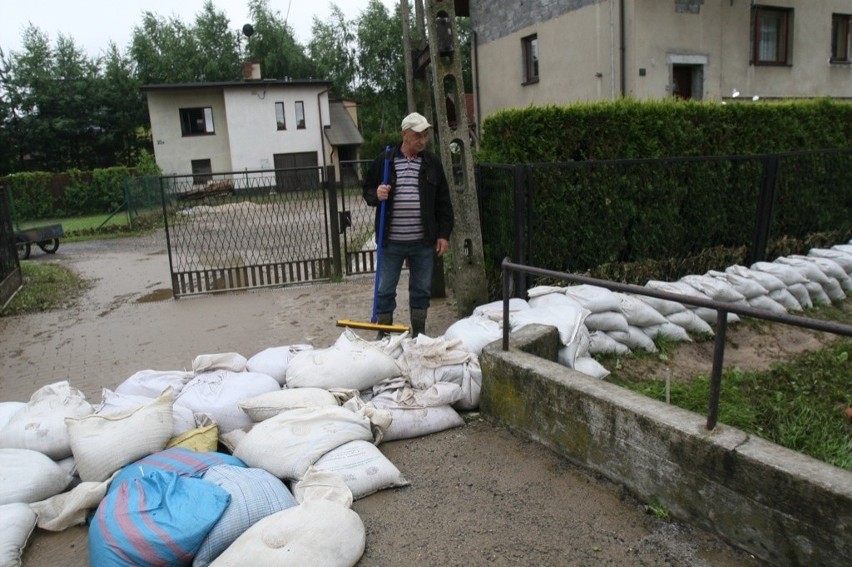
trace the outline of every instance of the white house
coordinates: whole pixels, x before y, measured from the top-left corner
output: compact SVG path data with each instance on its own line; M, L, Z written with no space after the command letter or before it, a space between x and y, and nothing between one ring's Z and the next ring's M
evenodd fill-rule
M203 174L253 171L301 167L336 166L339 175L339 161L357 159L357 148L364 141L357 127L354 105L349 101L329 100L330 82L315 80L280 80L248 79L244 81L147 85L142 88L147 97L156 162L165 175L194 175L206 180Z

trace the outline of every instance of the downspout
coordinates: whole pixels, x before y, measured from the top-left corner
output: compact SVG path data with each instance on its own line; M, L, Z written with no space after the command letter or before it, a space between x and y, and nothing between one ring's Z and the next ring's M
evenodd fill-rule
M610 30L610 94L611 100L615 100L615 86L616 82L615 75L615 59L616 57L615 52L616 48L615 37L615 0L610 0L609 4Z
M472 72L472 76L475 102L474 107L474 122L476 129L476 133L475 140L479 140L482 134L481 121L481 116L479 76L478 53L478 35L474 30L471 35L473 67Z
M327 94L330 90L330 87L325 89L317 94L317 106L318 110L321 139L322 157L323 172L325 172L326 165L325 142L324 144L325 136L325 130L322 118L321 103L321 98L323 94Z
M625 9L625 0L619 0L620 2L619 14L620 26L620 70L621 96L622 98L626 96L626 70L625 66L626 58L626 51L625 38L626 34L625 29L626 24Z

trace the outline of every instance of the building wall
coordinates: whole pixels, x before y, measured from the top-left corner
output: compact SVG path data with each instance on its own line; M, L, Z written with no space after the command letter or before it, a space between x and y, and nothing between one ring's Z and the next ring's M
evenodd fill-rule
M210 159L213 171L231 171L231 164L228 122L225 111L224 97L220 89L195 89L187 91L147 91L149 114L151 120L155 159L165 175L183 175L192 173L191 159ZM179 109L195 107L212 107L215 135L182 136Z
M829 64L831 13L852 13L852 0L764 0L762 5L794 8L792 66L753 66L750 61L751 0L624 0L624 94L641 99L672 97L673 64L701 65L700 90L693 93L695 99L720 101L730 97L735 88L743 97L757 95L763 98L808 98L819 97L852 98L852 65ZM506 0L470 0L471 18L476 40L475 51L479 120L501 109L617 98L622 95L620 0L556 0L549 2L513 2ZM539 48L539 83L522 85L522 38L537 33Z

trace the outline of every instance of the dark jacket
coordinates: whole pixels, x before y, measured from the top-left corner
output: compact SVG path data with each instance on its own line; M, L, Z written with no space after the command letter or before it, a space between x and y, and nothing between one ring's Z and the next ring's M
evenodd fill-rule
M454 216L448 184L442 165L434 153L425 150L419 155L422 159L418 182L420 199L421 217L424 230L424 243L432 246L439 237L449 240L454 224ZM383 151L371 164L364 179L362 190L363 197L368 205L376 208L375 229L379 233L380 202L376 196L376 189L382 182L385 156ZM384 239L386 240L389 227L389 219L393 205L394 191L392 190L387 201ZM393 188L396 184L396 173L392 161L390 167L390 184ZM394 151L394 155L401 151L398 144Z

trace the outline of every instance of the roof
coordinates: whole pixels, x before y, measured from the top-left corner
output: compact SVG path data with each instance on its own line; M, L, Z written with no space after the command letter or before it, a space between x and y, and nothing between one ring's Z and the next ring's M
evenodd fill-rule
M334 146L351 145L358 145L362 144L364 140L342 101L329 101L330 125L325 128L325 134L330 144Z
M327 87L331 85L331 81L309 79L303 80L269 79L259 79L255 80L247 80L215 82L184 83L158 84L144 85L140 88L144 91L183 90L204 89L214 88L229 89L238 89L243 88L254 89L260 86L279 86L283 87L292 86L320 86Z

